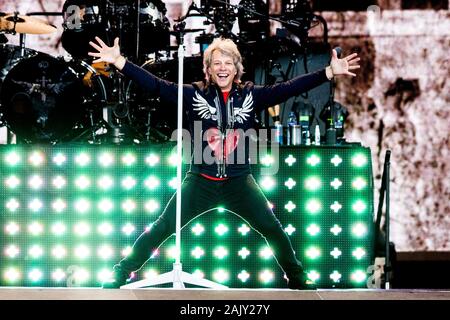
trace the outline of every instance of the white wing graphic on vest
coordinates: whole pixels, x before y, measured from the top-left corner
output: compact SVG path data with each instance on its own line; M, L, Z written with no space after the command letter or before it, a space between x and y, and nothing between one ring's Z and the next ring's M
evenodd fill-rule
M247 121L247 119L250 115L250 113L253 109L253 100L252 93L249 93L244 100L244 101L241 108L234 108L234 110L233 111L237 121L242 124L245 121Z
M216 110L217 112L216 108L209 105L205 98L204 98L197 92L195 92L195 96L193 98L194 103L193 104L193 110L197 112L199 116L203 119L210 119L217 121Z

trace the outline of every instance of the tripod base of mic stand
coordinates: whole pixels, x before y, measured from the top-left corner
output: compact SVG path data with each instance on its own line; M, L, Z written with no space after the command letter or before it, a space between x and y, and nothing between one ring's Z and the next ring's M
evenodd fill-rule
M173 288L178 289L185 288L185 283L202 287L216 289L225 289L229 287L227 287L209 280L196 277L191 274L182 271L182 267L181 263L174 263L172 271L159 275L154 278L134 282L120 287L122 289L134 289L170 283L173 283Z

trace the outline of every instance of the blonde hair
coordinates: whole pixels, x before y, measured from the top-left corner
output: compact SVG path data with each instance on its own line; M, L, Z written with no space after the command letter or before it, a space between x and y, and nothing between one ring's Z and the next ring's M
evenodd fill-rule
M208 68L211 67L212 61L212 57L213 53L217 50L224 55L232 58L236 69L237 73L234 78L234 82L239 82L241 78L244 73L244 68L242 62L242 57L236 45L231 39L217 38L208 46L204 53L203 64L203 73L204 71L206 81L209 82L210 80L210 76L208 73Z

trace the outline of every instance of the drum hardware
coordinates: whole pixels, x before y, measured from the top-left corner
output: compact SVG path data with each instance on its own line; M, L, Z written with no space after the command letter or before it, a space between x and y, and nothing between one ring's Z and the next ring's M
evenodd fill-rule
M0 16L0 31L13 34L19 33L24 34L50 34L56 32L57 28L54 26L49 24L43 20L36 18L24 15L19 15L18 11L13 13L2 13Z

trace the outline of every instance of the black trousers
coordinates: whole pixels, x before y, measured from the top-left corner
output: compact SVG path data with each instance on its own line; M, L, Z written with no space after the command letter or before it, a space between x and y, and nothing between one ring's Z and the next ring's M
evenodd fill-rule
M220 205L237 214L244 219L258 232L265 238L272 250L278 263L287 276L296 275L303 271L302 265L296 258L290 241L281 224L268 205L268 201L251 174L222 181L213 181L192 173L188 173L183 181L181 190L182 194L181 223L183 227L192 219L204 212ZM141 268L144 263L148 260L152 253L164 240L175 232L176 220L176 195L174 193L163 212L148 230L142 233L133 245L132 252L114 267L128 274Z

